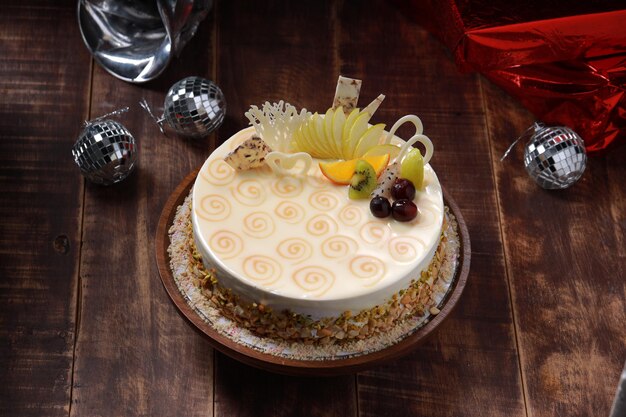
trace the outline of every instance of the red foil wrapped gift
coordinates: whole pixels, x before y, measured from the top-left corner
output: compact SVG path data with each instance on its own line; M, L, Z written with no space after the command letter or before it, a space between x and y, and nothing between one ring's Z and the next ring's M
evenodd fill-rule
M560 0L528 0L520 3L507 0L412 0L402 3L408 14L446 44L453 53L460 69L464 71L478 71L518 99L543 122L568 126L577 132L585 141L587 152L594 153L624 141L626 134L626 2L622 0L572 2Z

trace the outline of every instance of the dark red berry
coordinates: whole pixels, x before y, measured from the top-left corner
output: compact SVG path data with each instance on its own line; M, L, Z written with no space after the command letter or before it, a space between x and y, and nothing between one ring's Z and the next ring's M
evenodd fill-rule
M417 207L413 201L406 199L401 199L395 201L392 206L391 212L394 219L401 222L405 222L413 220L417 215Z
M399 200L403 199L412 200L415 196L416 191L414 185L410 180L402 178L398 178L393 185L391 189L391 194L394 199Z
M388 217L391 213L391 205L388 199L384 197L379 196L373 198L370 202L370 211L375 217L382 218Z

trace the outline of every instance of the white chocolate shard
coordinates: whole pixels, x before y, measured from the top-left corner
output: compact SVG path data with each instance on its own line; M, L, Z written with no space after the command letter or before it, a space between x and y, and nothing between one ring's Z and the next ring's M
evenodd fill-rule
M224 160L227 163L233 168L240 171L261 167L265 164L265 157L273 150L259 137L253 136L242 143L225 157Z
M370 114L370 116L374 116L373 115L377 110L385 98L385 95L381 94L371 102L367 107L363 109L363 112L366 112Z
M348 77L339 76L332 108L334 110L341 106L342 106L345 114L348 115L357 105L362 81L357 79L348 78Z

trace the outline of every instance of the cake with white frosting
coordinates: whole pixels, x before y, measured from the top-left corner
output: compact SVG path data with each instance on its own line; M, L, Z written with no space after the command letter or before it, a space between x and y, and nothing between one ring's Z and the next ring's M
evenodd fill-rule
M433 147L421 131L421 122L414 116L400 119L389 132L368 123L374 110L369 106L360 112L370 111L361 135L349 146L351 129L345 134L345 124L358 118L359 109L344 114L341 106L330 109L325 116L312 115L304 111L298 113L280 103L272 108L288 115L281 126L275 114L266 114L265 122L253 123L264 117L257 108L256 118L249 116L254 125L235 134L214 151L202 166L193 187L191 216L196 253L201 258L224 314L258 334L285 339L327 343L345 339L363 338L382 331L392 324L428 307L428 283L432 284L445 247L445 232L448 227L441 186L429 162ZM369 158L357 149L391 149L397 167L414 142L428 144L415 196L410 201L417 207L417 216L407 221L373 215L370 198L357 198L346 190L354 186L363 194L356 169L349 187L336 184L334 177L320 169L320 164L329 164L329 155L343 164L336 172L346 168L343 160L356 155L356 161ZM328 126L319 153L315 148L315 123L324 123L330 119L342 124ZM407 142L393 135L398 127L408 120L416 126L416 135ZM367 132L373 132L372 146L363 145ZM232 159L242 157L243 162L233 168ZM333 143L333 127L338 132ZM314 127L307 132L307 123Z

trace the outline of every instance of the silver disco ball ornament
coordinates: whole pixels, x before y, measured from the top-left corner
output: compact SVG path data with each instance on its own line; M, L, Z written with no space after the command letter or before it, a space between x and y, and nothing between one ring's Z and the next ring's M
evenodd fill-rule
M219 87L211 81L198 77L187 77L174 84L169 90L165 98L163 118L172 129L182 136L197 138L206 136L221 125L224 119L226 111L226 102L223 94Z
M571 129L562 126L548 127L540 123L534 123L534 132L526 145L524 155L524 165L530 176L542 187L546 189L564 189L575 183L582 175L586 167L587 158L583 139Z
M98 120L87 124L72 149L72 154L83 175L89 180L97 184L110 185L124 180L134 169L138 149L134 138L128 130L121 124L112 120Z

